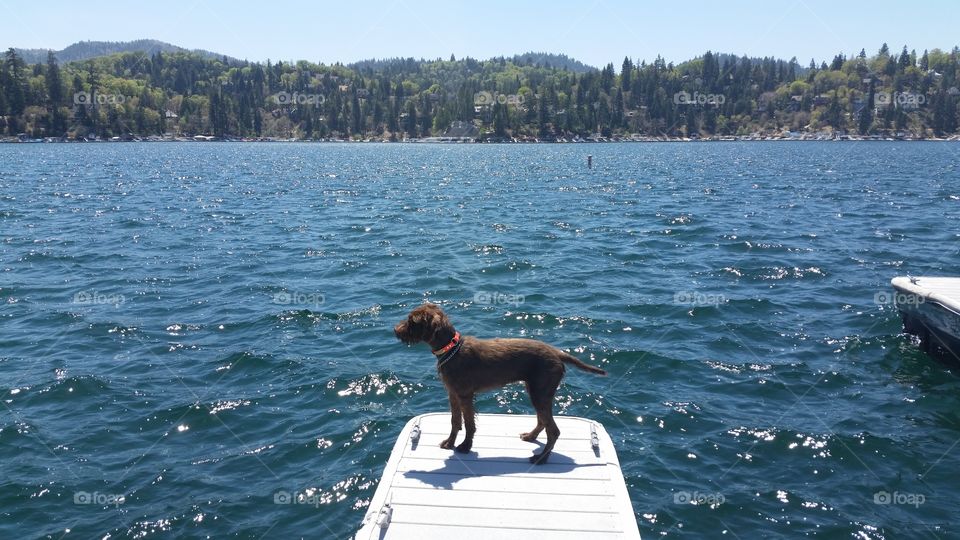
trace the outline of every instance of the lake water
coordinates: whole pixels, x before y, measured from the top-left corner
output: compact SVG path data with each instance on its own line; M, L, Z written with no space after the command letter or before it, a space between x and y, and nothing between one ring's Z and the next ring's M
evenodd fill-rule
M558 393L554 411L602 421L614 439L643 537L816 538L945 538L959 533L960 379L944 365L920 353L889 304L889 279L897 275L958 274L960 261L960 145L948 143L807 143L538 145L178 144L0 145L0 538L348 537L356 531L401 426L413 415L447 408L427 347L402 347L391 326L425 299L442 304L460 331L482 337L525 336L545 340L611 372L605 379L571 369ZM523 388L515 385L479 398L480 413L531 413ZM312 504L276 504L276 493L303 492Z

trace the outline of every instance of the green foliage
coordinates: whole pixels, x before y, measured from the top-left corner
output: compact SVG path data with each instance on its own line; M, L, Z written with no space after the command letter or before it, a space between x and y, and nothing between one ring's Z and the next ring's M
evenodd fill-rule
M659 58L650 64L625 58L617 71L612 63L599 70L586 68L565 57L540 54L480 61L471 58L427 60L399 59L330 66L308 62L253 63L186 52L130 52L59 65L52 53L45 64L26 65L14 49L7 51L0 64L0 132L8 135L130 137L165 133L186 136L204 134L218 137L383 138L394 140L443 134L455 122L474 123L484 138L567 138L635 134L691 137L822 130L876 134L907 130L920 134L948 135L958 130L958 50L909 52L906 47L896 56L885 46L877 56L836 57L829 63L802 68L795 59L751 58L708 52L701 57L675 66Z

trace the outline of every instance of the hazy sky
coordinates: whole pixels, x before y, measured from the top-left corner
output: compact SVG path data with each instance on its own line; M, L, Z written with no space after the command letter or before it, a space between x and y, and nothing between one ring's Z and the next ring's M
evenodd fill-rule
M530 51L561 52L592 65L619 64L624 57L651 60L661 53L669 62L690 59L708 50L758 56L797 57L802 64L829 59L841 51L850 56L865 48L871 55L886 41L892 50L936 48L948 49L959 43L960 0L896 1L785 0L728 2L689 0L655 2L604 0L529 2L493 0L459 1L369 0L346 2L257 1L202 1L132 2L91 0L71 1L0 0L0 47L60 49L79 40L123 41L149 37L189 48L199 48L250 60L300 60L346 63L367 58L472 56L481 59Z

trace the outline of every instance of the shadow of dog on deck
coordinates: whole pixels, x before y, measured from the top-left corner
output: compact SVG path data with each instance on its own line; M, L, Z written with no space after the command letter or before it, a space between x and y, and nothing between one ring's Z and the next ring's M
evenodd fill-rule
M455 483L463 479L490 476L516 475L520 478L525 478L566 473L579 468L601 466L606 466L606 463L588 464L578 464L571 458L555 452L551 454L549 463L541 465L532 464L526 459L513 456L493 456L478 458L476 451L463 454L454 454L443 461L443 466L432 470L412 470L401 473L406 478L410 478L439 489L452 489Z

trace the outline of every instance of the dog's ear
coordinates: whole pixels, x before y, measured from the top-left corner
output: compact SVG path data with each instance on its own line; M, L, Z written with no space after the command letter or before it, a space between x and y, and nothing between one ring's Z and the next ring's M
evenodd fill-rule
M435 340L439 331L444 327L444 316L441 311L437 310L430 315L429 323L427 325L429 336L429 341Z
M433 332L432 317L433 313L421 307L415 309L409 314L406 326L411 335L415 336L422 341L428 340L432 336Z
M427 335L425 340L431 342L436 342L440 338L439 333L445 330L449 330L450 324L449 320L444 312L440 308L431 311L433 313L429 315L429 321L427 324Z

